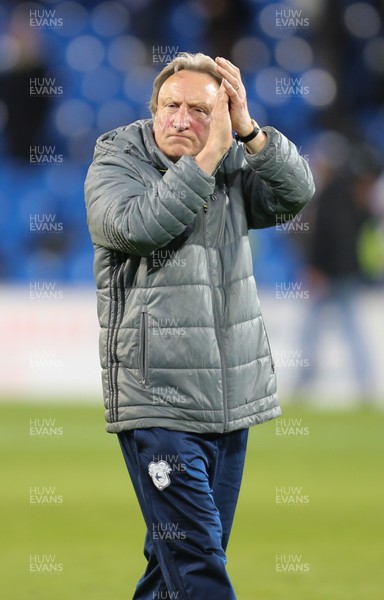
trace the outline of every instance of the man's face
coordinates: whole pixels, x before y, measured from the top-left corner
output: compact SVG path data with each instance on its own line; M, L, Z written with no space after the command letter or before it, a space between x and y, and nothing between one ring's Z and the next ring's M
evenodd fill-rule
M184 155L195 156L203 149L208 139L212 109L215 103L219 87L218 83L209 74L183 70L172 75L164 82L159 91L157 111L154 118L154 133L156 144L164 154L174 162Z

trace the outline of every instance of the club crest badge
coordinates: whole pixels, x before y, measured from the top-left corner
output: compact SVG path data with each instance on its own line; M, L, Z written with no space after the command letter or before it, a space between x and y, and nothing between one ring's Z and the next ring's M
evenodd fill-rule
M159 490L162 490L169 486L171 482L169 474L172 470L169 464L165 460L161 460L157 462L153 461L148 465L148 472L151 477L154 484Z

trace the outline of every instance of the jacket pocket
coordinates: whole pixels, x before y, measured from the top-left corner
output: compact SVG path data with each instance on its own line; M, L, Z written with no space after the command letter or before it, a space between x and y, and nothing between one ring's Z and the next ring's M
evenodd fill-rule
M271 365L271 370L273 374L275 371L275 365L273 357L271 348L268 334L263 320L263 327L267 342L268 346L269 353L270 357Z
M145 389L147 381L148 373L148 314L147 307L143 306L140 314L139 337L138 362L139 373L140 377L140 385Z

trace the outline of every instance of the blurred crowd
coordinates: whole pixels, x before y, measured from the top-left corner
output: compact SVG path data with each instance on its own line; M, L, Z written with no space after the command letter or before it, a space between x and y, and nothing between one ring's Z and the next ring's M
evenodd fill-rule
M294 0L277 3L258 0L171 0L69 1L14 2L6 0L0 6L0 231L0 278L7 282L27 282L44 279L77 283L92 282L92 252L86 227L82 188L86 170L91 161L95 140L102 132L149 115L148 106L153 77L179 51L202 51L213 56L224 55L240 67L248 92L251 112L260 123L276 126L296 143L314 171L318 191L317 198L294 226L285 224L253 235L256 274L259 285L274 287L276 280L290 282L304 276L323 302L337 281L346 279L353 287L359 282L382 284L384 277L384 203L382 161L384 154L384 38L382 2L378 1L352 2L344 0Z

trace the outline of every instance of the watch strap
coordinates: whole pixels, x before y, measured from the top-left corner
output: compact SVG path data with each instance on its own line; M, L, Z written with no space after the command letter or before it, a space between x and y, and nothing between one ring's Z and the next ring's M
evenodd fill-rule
M251 121L254 126L253 130L248 135L243 137L236 134L235 137L236 141L240 141L241 142L246 143L254 139L258 134L261 130L257 123L252 119Z

